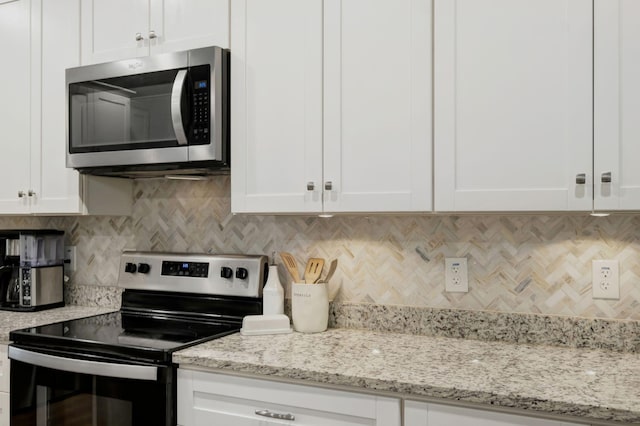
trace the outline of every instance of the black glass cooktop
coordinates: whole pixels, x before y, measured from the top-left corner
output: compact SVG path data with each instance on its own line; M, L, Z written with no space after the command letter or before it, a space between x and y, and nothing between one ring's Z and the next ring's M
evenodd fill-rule
M23 329L9 333L14 346L60 356L88 359L104 359L111 362L146 363L170 364L172 352L241 330L243 316L262 314L262 299L230 296L212 296L133 290L126 289L122 296L122 309L117 312Z
M154 315L144 315L121 312L115 312L90 317L23 329L11 333L10 338L15 344L28 346L36 345L40 348L47 349L57 352L69 352L116 358L122 357L128 360L135 359L139 361L170 362L172 352L196 344L238 331L240 327L237 323L230 323L211 321L197 321Z

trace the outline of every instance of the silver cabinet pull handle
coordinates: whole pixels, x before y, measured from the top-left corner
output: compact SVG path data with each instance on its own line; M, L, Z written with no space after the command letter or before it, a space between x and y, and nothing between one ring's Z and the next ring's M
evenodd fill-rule
M576 175L576 184L585 184L586 182L586 174L582 173Z
M34 190L30 189L28 192L28 196L31 197L35 196L36 194Z
M149 39L153 39L157 38L157 36L154 30L150 30L149 35L148 34Z
M307 190L310 191L314 191L315 187L315 183L313 182L308 182L307 185Z
M295 420L295 416L289 413L285 414L275 413L270 411L266 409L262 410L256 410L255 413L257 415L276 419L293 421Z
M136 33L135 37L136 41L140 41L144 38L141 33Z
M601 183L611 183L612 181L612 173L610 172L606 172L601 174Z
M325 190L330 191L332 190L332 181L328 181L326 182L325 183L325 187L324 185Z
M19 198L23 198L26 194L24 191L20 190L18 192L18 196Z

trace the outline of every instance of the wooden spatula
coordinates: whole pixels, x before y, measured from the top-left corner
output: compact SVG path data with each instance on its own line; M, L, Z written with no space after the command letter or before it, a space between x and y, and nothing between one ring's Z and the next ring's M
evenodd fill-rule
M311 284L316 282L320 276L325 262L323 258L310 258L306 266L304 274L304 278L305 282Z
M280 252L281 257L287 270L291 276L294 282L299 283L301 281L298 270L297 263L294 257L290 253L286 252Z
M319 283L328 283L336 271L338 262L337 259L333 259L330 264L329 270L326 277L323 279L316 281Z

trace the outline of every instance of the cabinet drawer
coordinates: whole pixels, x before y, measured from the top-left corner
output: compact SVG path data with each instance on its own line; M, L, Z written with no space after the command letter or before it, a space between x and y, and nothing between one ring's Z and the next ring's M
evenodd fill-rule
M295 418L295 425L316 426L342 426L369 425L400 426L401 422L400 399L396 399L343 391L332 390L310 386L288 384L266 380L244 378L203 372L178 369L178 423L187 426L202 426L212 424L231 424L241 426L261 426L289 424Z
M526 415L520 415L510 414L467 408L450 406L414 401L405 401L404 414L404 426L447 426L451 425L462 426L579 426L578 424L540 418L527 417Z
M0 426L10 426L10 399L8 393L0 392Z
M9 392L10 368L10 362L8 358L8 349L7 345L0 344L0 392Z

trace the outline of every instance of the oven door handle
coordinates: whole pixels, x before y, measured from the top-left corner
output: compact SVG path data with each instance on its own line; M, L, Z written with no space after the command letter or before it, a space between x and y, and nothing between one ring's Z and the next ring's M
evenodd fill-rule
M31 351L11 346L9 346L8 355L10 359L37 366L68 372L116 378L132 379L154 381L158 380L158 367L122 364L77 359L55 356Z
M171 98L171 113L173 128L179 145L187 145L188 141L183 122L183 117L181 105L185 84L184 85L187 74L187 70L179 70L175 78L172 89Z

